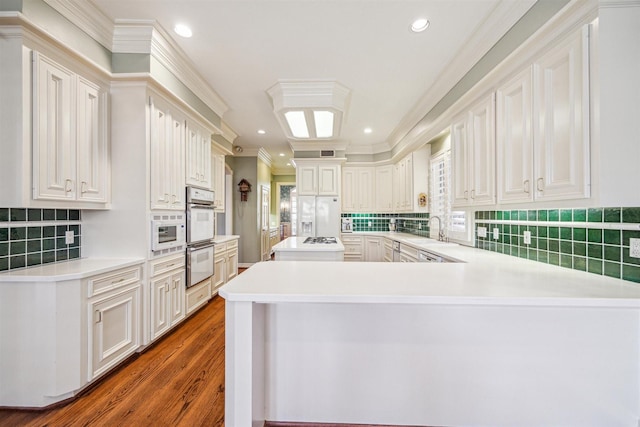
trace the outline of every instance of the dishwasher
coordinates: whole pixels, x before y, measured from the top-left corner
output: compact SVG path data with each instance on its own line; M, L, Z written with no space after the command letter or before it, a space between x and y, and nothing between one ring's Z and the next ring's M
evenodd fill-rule
M418 252L418 262L436 262L440 263L442 262L446 262L444 258L438 255L434 254L430 252L422 250Z

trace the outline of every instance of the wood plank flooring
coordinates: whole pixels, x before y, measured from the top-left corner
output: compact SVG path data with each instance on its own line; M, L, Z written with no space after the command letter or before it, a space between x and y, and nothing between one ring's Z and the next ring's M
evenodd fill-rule
M211 302L150 348L103 379L94 387L66 405L44 411L0 410L0 427L29 426L137 426L224 426L224 300L217 295Z

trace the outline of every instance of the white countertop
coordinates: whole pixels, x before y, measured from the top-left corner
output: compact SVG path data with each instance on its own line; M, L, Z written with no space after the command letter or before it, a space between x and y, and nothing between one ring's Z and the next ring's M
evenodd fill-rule
M218 235L220 236L216 236L213 240L214 243L224 243L233 240L239 239L240 236L238 235Z
M273 246L272 249L274 252L295 251L318 252L329 252L344 251L344 247L339 238L336 238L337 242L335 243L315 243L317 244L303 243L308 237L297 237L293 236L286 239Z
M431 263L315 262L295 261L285 263L263 262L256 264L221 288L219 294L229 301L251 301L265 303L296 302L368 303L491 305L614 307L640 307L640 286L630 282L462 246L442 246L438 253L464 261L460 263Z
M116 269L123 268L143 263L146 259L140 258L131 259L129 258L82 258L78 259L55 263L40 265L17 270L10 270L0 274L0 283L5 282L55 282L67 280L74 280L81 279L106 272Z

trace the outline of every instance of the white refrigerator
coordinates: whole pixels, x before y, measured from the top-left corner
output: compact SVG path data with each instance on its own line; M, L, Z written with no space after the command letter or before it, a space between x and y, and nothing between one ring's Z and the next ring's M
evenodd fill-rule
M335 196L298 196L298 210L297 235L303 237L339 237L340 229L340 211L341 213L340 199Z

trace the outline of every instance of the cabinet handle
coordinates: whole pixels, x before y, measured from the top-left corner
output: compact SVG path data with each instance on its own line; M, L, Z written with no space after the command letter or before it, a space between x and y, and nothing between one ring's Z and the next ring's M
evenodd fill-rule
M471 193L471 198L474 199L475 199L475 190L472 190Z
M165 292L169 292L169 286L167 282L165 285Z
M96 310L95 313L95 323L101 323L102 319L102 314L100 310Z
M172 196L172 203L175 203L177 199L177 197L174 193Z
M203 298L204 296L204 294L200 294L197 299L199 300Z
M523 183L524 187L524 192L526 193L530 193L530 184L529 180L525 180Z
M167 201L168 203L169 199L169 195L168 193L164 193L164 197L165 201Z
M87 182L83 181L81 183L81 193L83 194L87 192L86 190Z
M125 281L125 278L120 278L120 279L112 281L112 284L115 284Z
M544 192L544 183L543 178L538 178L537 183L537 190L542 192L543 190Z
M173 263L169 264L165 267L168 267L166 268L174 266L175 264L176 263Z
M65 182L65 192L67 192L67 193L72 191L72 184L74 182L70 179L66 179Z
M468 192L466 189L464 192L464 198L467 199L468 199Z

